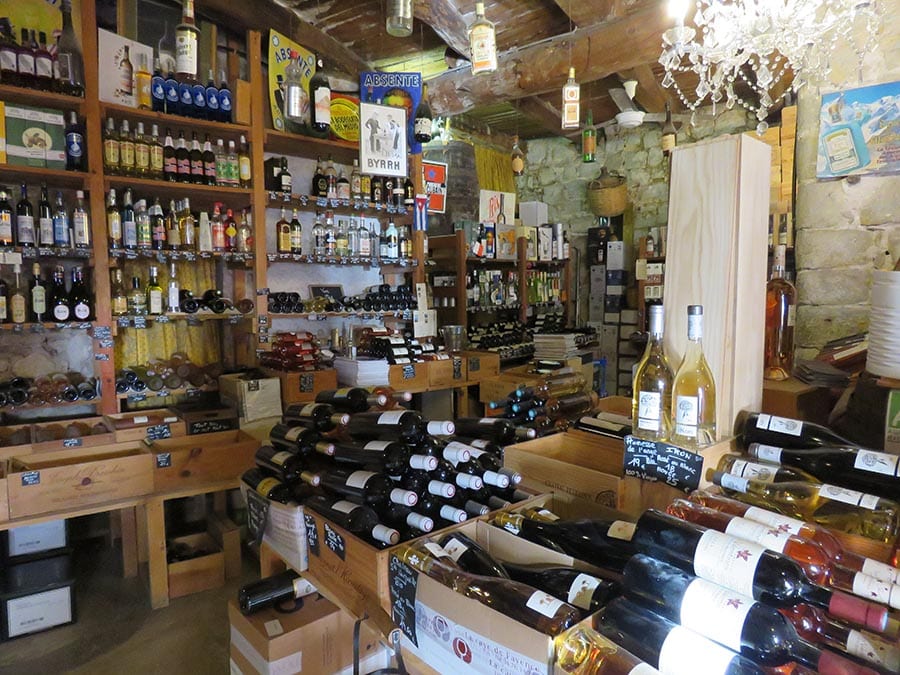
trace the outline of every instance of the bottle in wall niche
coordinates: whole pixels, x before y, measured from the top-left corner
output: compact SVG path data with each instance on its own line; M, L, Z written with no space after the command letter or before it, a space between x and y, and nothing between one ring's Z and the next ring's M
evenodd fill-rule
M712 374L703 353L702 342L702 329L703 309L702 305L689 305L688 310L688 340L685 354L674 378L672 392L672 421L673 429L670 440L674 444L687 449L698 450L716 442L716 414L715 385Z
M639 363L635 372L633 388L632 414L633 420L632 424L633 434L639 438L655 441L664 441L669 438L671 431L672 388L674 376L665 351L663 338L664 310L662 305L652 305L648 308L649 314L649 324L648 341L643 357Z
M785 277L785 263L786 247L780 244L775 247L771 276L766 288L765 331L764 378L772 380L783 380L789 378L793 366L794 332L796 305L796 288Z

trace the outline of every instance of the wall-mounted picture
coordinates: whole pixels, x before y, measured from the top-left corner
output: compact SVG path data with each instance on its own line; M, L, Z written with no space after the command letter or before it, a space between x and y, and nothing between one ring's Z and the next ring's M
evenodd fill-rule
M360 105L360 172L370 175L406 177L407 171L406 111L400 108L363 102Z
M332 300L339 301L344 295L342 285L309 285L309 289L310 297L315 298L324 298L328 300Z

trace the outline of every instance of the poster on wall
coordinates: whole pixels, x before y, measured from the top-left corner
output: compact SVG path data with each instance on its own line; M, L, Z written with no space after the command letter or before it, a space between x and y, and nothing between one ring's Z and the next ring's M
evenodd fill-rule
M389 72L363 71L360 75L360 101L373 103L378 102L384 105L403 108L406 113L406 138L410 153L417 154L421 152L421 144L414 140L414 116L422 95L422 77L420 72Z
M406 125L406 112L403 108L369 103L360 103L360 172L370 175L407 177L407 149L405 129Z
M135 108L134 73L144 59L148 65L153 63L153 48L103 29L98 29L99 89L99 100Z
M41 32L46 34L48 48L52 53L56 51L56 38L62 34L62 21L61 2L57 0L44 0L27 2L22 0L0 0L0 17L7 17L13 29L13 37L19 42L22 28L34 29L36 36ZM71 0L71 10L73 30L80 46L81 42L81 0Z
M274 30L270 30L268 42L268 86L273 128L279 131L286 131L294 133L302 133L302 126L283 117L283 112L285 89L284 85L285 75L285 69L290 62L291 51L296 51L300 57L301 71L301 81L303 85L303 92L307 92L309 81L315 71L315 61L314 54L286 36ZM305 107L308 116L308 98Z
M445 213L446 209L447 193L447 183L448 165L447 163L423 160L422 164L424 188L428 199L428 212L433 213Z
M823 94L820 111L820 124L816 175L819 179L850 175L900 173L900 81Z
M514 222L515 214L515 193L486 190L480 190L479 201L479 221L485 224L489 237L492 229L496 248L492 257L502 260L516 260L516 234Z

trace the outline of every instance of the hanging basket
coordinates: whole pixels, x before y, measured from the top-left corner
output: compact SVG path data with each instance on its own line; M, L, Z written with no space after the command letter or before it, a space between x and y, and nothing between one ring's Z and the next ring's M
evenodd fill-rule
M627 187L624 177L609 173L605 166L601 171L600 176L589 183L587 187L588 200L590 209L595 215L607 217L618 216L624 212L627 204Z

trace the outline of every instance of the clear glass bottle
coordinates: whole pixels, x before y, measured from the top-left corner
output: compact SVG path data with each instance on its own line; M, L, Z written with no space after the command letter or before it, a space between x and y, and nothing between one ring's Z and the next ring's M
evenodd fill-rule
M111 311L114 316L121 316L128 313L128 300L123 280L123 273L121 269L117 268L111 272Z
M143 122L138 122L136 126L134 142L134 164L135 174L140 177L148 177L151 170L151 150L149 140L145 134Z
M337 225L335 247L335 254L340 257L345 257L349 256L349 241L347 229L347 224L346 220L342 218Z
M772 380L783 380L789 378L793 366L794 332L796 305L796 289L788 280L784 278L786 247L780 244L775 246L771 277L766 287L765 339L764 378Z
M635 371L633 387L632 415L633 419L632 426L634 436L647 440L664 441L668 439L671 431L671 409L672 389L674 376L665 351L663 338L664 312L662 305L652 305L648 308L649 316L649 329L648 340L644 354Z
M108 244L110 249L119 249L123 247L122 230L122 223L121 214L117 206L116 196L116 192L115 188L110 188L107 198L107 212ZM58 195L58 204L61 204L61 195Z
M128 314L136 316L143 316L147 314L147 295L141 287L141 282L139 277L135 276L132 279L132 289L128 296L127 302L128 310Z
M314 255L319 256L325 256L326 244L325 230L319 211L316 211L314 225L312 230Z
M159 283L158 274L158 268L155 266L150 266L149 271L149 277L146 289L146 297L147 313L150 315L161 315L164 311L163 290Z
M27 300L28 292L21 279L21 265L15 262L13 266L15 280L14 285L10 290L9 304L11 321L15 324L23 324L27 321L28 313L27 309L28 305Z
M337 234L334 222L334 217L332 211L326 211L325 216L324 234L325 242L325 255L330 257L336 255Z
M290 242L290 252L297 255L302 254L302 225L298 217L297 209L295 208L292 213L292 217L290 223L289 244Z
M472 74L477 74L493 72L497 69L497 53L495 29L493 22L486 19L484 12L484 2L476 2L476 18L469 28L469 40Z
M715 382L702 350L702 329L703 307L699 305L688 305L688 340L685 355L675 375L672 392L672 417L673 429L670 440L674 444L687 449L697 450L716 442L716 425Z
M176 264L174 261L170 263L169 272L169 278L167 286L167 294L166 311L169 313L176 313L180 311L180 286L177 274Z
M237 234L237 241L236 248L238 252L247 253L252 251L253 243L253 237L252 228L249 219L250 217L246 209L242 209L240 219L238 223Z
M190 207L190 201L188 197L183 200L183 208L178 214L178 227L182 250L192 251L196 250L196 237L195 220Z
M70 245L69 221L69 216L63 201L62 193L57 190L56 201L56 207L52 217L52 223L54 246L65 248ZM121 225L119 220L119 232L121 237ZM114 227L115 223L110 223L111 227ZM115 198L113 194L113 207ZM118 212L116 209L116 217L118 217Z
M250 153L248 144L244 135L241 135L238 151L239 177L239 183L241 188L250 188L252 181L252 169Z

